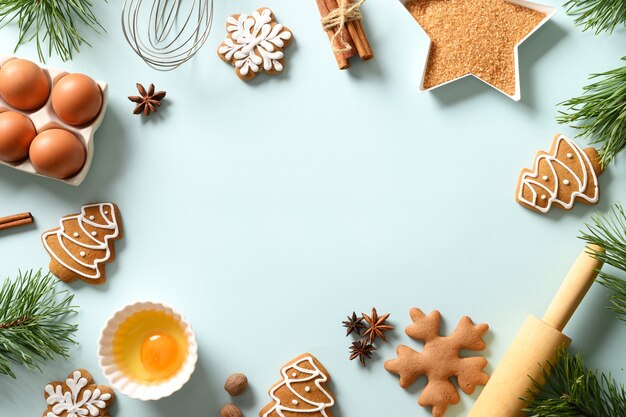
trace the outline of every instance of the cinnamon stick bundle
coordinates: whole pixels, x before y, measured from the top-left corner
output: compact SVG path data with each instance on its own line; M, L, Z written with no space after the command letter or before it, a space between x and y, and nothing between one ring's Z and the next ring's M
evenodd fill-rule
M328 28L327 32L339 69L343 70L350 67L349 58L358 54L362 61L366 61L374 57L371 47L362 27L361 19L346 21L341 27ZM331 12L340 8L340 6L337 0L316 0L319 11L323 21ZM345 5L348 6L352 4L352 0L345 0ZM336 32L340 32L338 36Z
M8 216L0 218L0 230L2 230L25 225L33 223L33 218L31 213L27 212Z

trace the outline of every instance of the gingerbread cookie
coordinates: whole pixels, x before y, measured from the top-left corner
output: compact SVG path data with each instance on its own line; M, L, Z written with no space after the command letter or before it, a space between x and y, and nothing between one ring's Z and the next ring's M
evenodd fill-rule
M590 147L583 150L572 140L562 135L556 135L549 153L541 151L538 152L532 169L523 169L520 175L516 191L516 201L523 206L538 212L545 213L554 205L563 209L571 209L576 201L586 204L594 204L598 202L599 196L599 189L598 176L603 171L599 161L598 153L595 148Z
M428 382L418 400L419 405L426 407L431 405L433 417L442 417L450 404L457 404L460 400L460 396L449 378L456 377L460 389L467 394L472 394L477 385L485 385L490 377L483 370L487 364L487 360L483 357L460 357L460 350L468 350L479 351L485 349L486 345L482 338L489 328L487 324L475 325L469 317L463 317L452 334L445 337L439 335L439 330L441 315L435 310L427 316L418 308L411 308L410 315L413 323L407 327L405 331L408 336L416 340L425 341L423 352L419 353L404 345L398 345L397 350L398 358L385 362L385 369L400 376L400 387L407 388L423 375L427 376Z
M283 50L289 46L293 37L292 32L286 27L277 23L270 8L262 7L251 15L243 14L234 14L228 18L226 28L228 33L226 38L220 45L217 52L219 57L225 62L234 66L237 76L241 79L246 81L255 77L258 73L263 72L270 74L278 74L284 69L284 55Z
M333 417L330 407L334 406L335 400L326 387L327 383L331 377L321 363L312 354L306 353L288 362L281 370L282 380L276 383L269 391L272 401L259 412L259 417L294 417L301 415L308 417Z
M83 206L80 214L69 215L62 218L60 222L60 227L46 232L42 236L43 245L51 257L50 268L51 272L64 282L69 282L79 279L91 284L102 284L106 281L105 268L105 263L115 260L114 241L122 237L122 231L119 211L116 205L112 203L97 203Z
M108 416L108 408L113 401L115 396L113 390L109 387L95 384L93 378L87 370L79 369L70 374L64 382L53 382L47 385L44 390L44 395L48 406L42 417L80 417L84 416L97 417L104 417Z

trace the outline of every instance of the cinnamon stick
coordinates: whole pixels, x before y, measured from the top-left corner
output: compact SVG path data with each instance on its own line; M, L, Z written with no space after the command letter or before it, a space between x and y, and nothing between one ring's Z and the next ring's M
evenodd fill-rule
M33 223L33 218L31 213L27 212L8 216L0 218L0 230L21 226Z
M374 55L368 40L366 36L362 27L361 20L354 21L358 35L358 37L361 41L364 49L363 54L359 53L360 58L364 61L370 60L370 59L374 58Z

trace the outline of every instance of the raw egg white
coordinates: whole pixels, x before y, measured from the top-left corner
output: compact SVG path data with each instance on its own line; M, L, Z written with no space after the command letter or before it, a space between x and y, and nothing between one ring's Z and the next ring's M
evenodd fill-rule
M86 150L81 140L75 134L63 129L51 129L42 132L36 136L31 145L29 155L33 167L40 173L47 176L59 179L64 179L72 176L78 173L82 168L85 162L86 156Z
M99 113L102 105L102 93L97 83L91 78L83 74L74 73L66 75L56 82L52 89L51 100L53 108L55 112L61 120L68 124L76 126L86 124L92 121Z
M35 110L43 106L46 102L50 93L50 84L47 74L37 65L31 61L20 59L12 59L5 63L0 69L0 96L11 106L17 109L25 111Z
M0 114L0 160L8 162L20 161L28 156L31 143L36 135L35 127L29 118L20 113L8 111Z

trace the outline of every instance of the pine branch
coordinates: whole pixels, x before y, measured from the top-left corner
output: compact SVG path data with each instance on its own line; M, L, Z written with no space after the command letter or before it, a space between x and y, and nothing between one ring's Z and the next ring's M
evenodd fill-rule
M589 78L596 81L584 87L582 95L568 100L559 104L565 107L567 111L559 111L558 123L567 124L579 130L577 137L590 138L592 144L603 144L599 152L602 165L607 166L626 146L626 65L604 73L594 74ZM622 57L622 61L626 61L626 57Z
M606 31L610 33L619 25L626 24L626 3L622 0L568 0L564 5L567 14L571 16L576 16L575 23L583 27L583 31L590 29L594 29L596 34Z
M44 51L51 57L53 51L65 61L72 59L74 52L79 52L81 44L91 45L81 36L77 23L82 23L97 33L105 31L94 15L92 10L93 4L91 0L0 0L0 28L12 22L16 22L20 32L18 41L15 50L24 45L35 40L40 60L45 61Z
M73 336L78 326L69 324L64 321L68 315L75 312L75 307L71 304L74 297L65 290L56 292L56 286L59 281L50 274L42 275L41 271L30 271L25 274L20 273L15 280L7 279L0 289L0 374L16 377L11 368L11 364L20 364L32 369L39 369L44 362L58 356L68 358L67 344L75 343Z
M555 364L549 364L547 369L543 370L544 376L548 382L543 387L533 380L534 389L529 390L529 398L525 399L530 405L525 409L529 417L626 417L626 392L623 386L618 385L610 376L586 369L581 354L571 356L564 348L558 352Z
M610 213L606 216L599 214L595 214L592 218L593 224L586 224L587 231L581 231L580 238L589 243L598 245L603 248L606 252L594 252L594 256L609 265L626 272L626 215L621 205L617 203L612 208ZM626 321L626 281L611 274L601 271L598 276L598 282L611 290L612 294L610 298L611 305L610 309L615 312L621 315L620 319Z
M621 315L620 319L626 323L626 281L617 277L607 274L603 274L601 283L612 291L614 295L611 295L609 300L612 305L609 309Z

